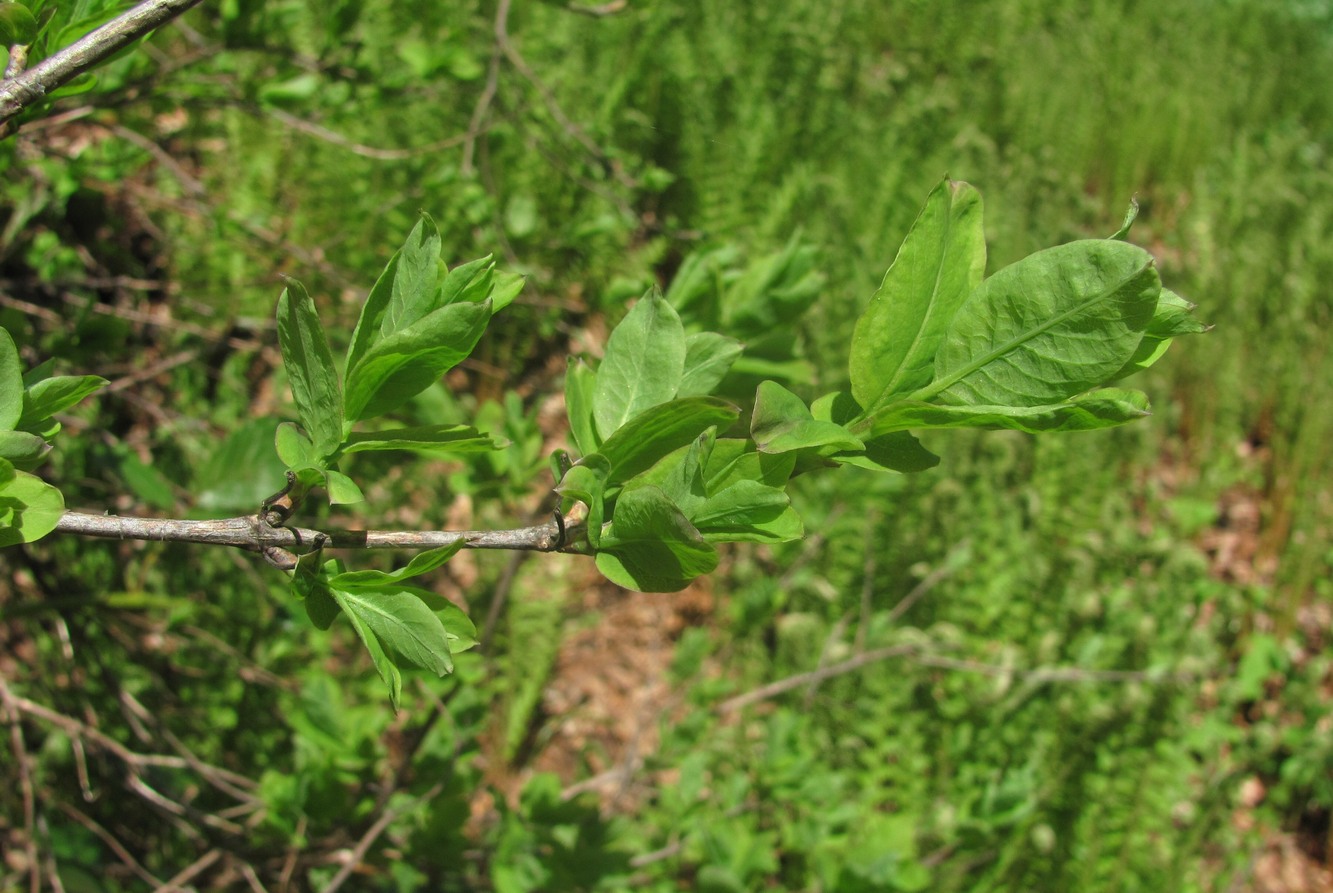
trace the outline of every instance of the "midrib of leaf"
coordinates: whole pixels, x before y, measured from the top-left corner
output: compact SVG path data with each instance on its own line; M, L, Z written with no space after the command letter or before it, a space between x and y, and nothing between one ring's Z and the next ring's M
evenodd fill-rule
M930 327L931 322L939 305L936 299L939 294L942 275L946 265L945 258L950 255L947 249L955 215L947 213L940 241L939 260L936 264L936 273L926 313L916 331L911 344L898 368L870 410L878 409L893 396L897 385L911 365L924 334ZM949 211L952 211L952 198Z
M1016 338L999 346L953 373L903 398L908 401L927 401L974 372L1017 349L1024 344L1066 320L1106 300L1150 267L1153 262L1149 260L1130 274L1085 301L1066 310Z

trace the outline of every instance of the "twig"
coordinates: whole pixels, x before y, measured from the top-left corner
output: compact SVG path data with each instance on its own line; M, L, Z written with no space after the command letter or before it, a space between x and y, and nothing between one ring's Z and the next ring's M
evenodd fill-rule
M174 893L181 890L183 885L187 883L208 868L222 856L222 850L215 848L206 853L196 861L168 880L154 891L154 893Z
M551 552L568 550L575 551L582 536L582 525L571 521L562 528L554 521L542 525L508 530L480 531L391 531L338 529L318 530L295 527L273 527L256 515L201 521L98 515L71 511L64 514L57 523L56 532L113 539L195 543L234 546L254 551L289 550L296 553L306 553L321 547L345 549L414 549L447 546L461 542L464 548Z
M5 124L29 106L83 73L95 67L143 36L167 23L200 2L200 0L146 0L129 11L94 31L25 72L0 83L0 125Z
M142 866L117 838L104 827L89 816L71 805L62 802L58 805L60 809L103 841L114 854L140 879L156 887L162 887L162 881Z
M337 146L359 156L377 160L402 160L447 149L465 143L479 132L470 127L466 133L434 142L424 146L402 149L385 149L358 143L339 133L316 123L300 118L280 109L272 108L262 108L263 113L294 130Z
M324 889L323 893L335 893L360 864L375 841L387 828L395 820L414 809L421 804L430 801L443 790L444 782L439 782L424 794L398 809L386 810L362 836L339 871Z
M486 83L471 116L465 138L460 170L463 176L470 176L473 171L477 139L484 130L484 123L498 90L498 82L502 55L500 36L504 29L509 10L510 0L499 0L494 27L496 39L489 64Z
M0 682L0 700L3 700L11 735L11 744L19 777L23 803L25 847L30 877L30 893L38 893L41 887L41 872L36 840L35 811L35 797L27 752L23 740L19 708L13 703L13 697L7 686Z
M840 663L787 677L722 702L715 707L718 712L727 713L799 688L858 670L870 664L896 658L905 658L924 666L996 676L1012 676L1021 678L1034 685L1053 683L1142 682L1186 682L1199 678L1197 674L1183 673L1166 673L1150 670L1094 670L1075 667L1024 668L990 664L923 652L921 645L912 644L886 647L863 653Z

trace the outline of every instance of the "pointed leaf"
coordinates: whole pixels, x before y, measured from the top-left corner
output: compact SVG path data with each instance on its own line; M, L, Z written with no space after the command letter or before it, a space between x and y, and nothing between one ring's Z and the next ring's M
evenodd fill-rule
M332 595L347 616L358 636L366 647L381 678L388 687L392 706L396 711L401 698L402 679L401 673L393 660L386 652L374 630L364 617L352 608L346 594L333 589Z
M348 376L346 399L346 414L349 421L357 421L385 414L395 409L434 383L472 351L490 319L491 304L484 302L480 304L464 303L452 304L435 311L406 329L395 333L375 343Z
M917 438L906 431L896 431L866 441L864 451L840 453L829 458L836 462L877 471L900 473L915 473L927 470L939 464L941 458L923 447Z
M1131 228L1137 217L1140 209L1139 204L1136 198L1131 198L1130 205L1120 227L1110 238L1114 240L1124 241L1128 238Z
M968 295L982 282L986 259L981 196L967 183L944 180L931 194L854 331L850 356L851 391L860 404L871 409L896 395L910 392L928 384L933 377L935 355L953 317Z
M647 469L663 457L689 443L707 429L715 426L724 431L741 415L739 409L726 401L711 397L689 397L654 406L636 416L603 443L597 453L607 459L613 471L609 483L624 481Z
M441 287L438 305L443 306L458 302L480 303L491 293L495 267L492 254L482 258L461 264L449 271Z
M435 223L428 214L422 214L401 250L389 300L380 323L380 337L384 338L409 327L439 307L437 300L442 271L440 258L441 240Z
M752 441L734 438L724 438L716 440L705 462L703 472L706 490L709 494L715 494L741 480L753 480L778 489L785 487L794 469L796 461L796 453L774 454L760 452Z
M580 358L571 357L568 362L565 381L566 410L574 443L581 455L586 456L594 452L601 445L601 440L597 435L593 411L593 396L597 374Z
M56 413L61 412L73 406L91 394L108 384L107 380L96 376L60 376L41 380L29 386L23 397L23 411L18 426L27 429L31 429Z
M521 274L506 272L499 272L494 275L494 281L489 292L489 296L492 303L493 313L498 313L512 303L522 291L526 283L525 277Z
M460 453L487 452L500 448L492 438L469 426L441 424L403 428L395 428L374 432L354 433L347 438L341 452L345 454L372 451L403 450L423 450Z
M906 429L967 427L993 429L1010 429L1033 433L1095 430L1115 426L1139 419L1149 415L1147 396L1137 391L1104 388L1067 403L1041 406L945 406L916 402L903 402L889 407L874 418L874 432L885 432Z
M801 399L775 382L765 381L759 385L751 427L751 436L762 452L782 453L800 450L817 450L837 452L862 448L862 442L845 428L831 421L816 420Z
M691 515L691 521L709 542L784 542L798 539L805 533L799 516L790 506L790 501L785 491L751 480L742 480L710 498Z
M347 613L360 619L379 638L380 642L413 664L442 676L452 672L453 666L449 651L447 634L439 618L409 587L384 588L336 587L331 586L334 597Z
M334 505L349 504L364 501L364 494L349 476L327 468L324 472L325 485L328 493L329 502Z
M42 438L26 432L11 430L0 430L0 457L12 463L20 469L29 469L37 466L50 449L50 445Z
M645 592L667 592L680 590L693 579L716 568L718 561L717 549L709 544L662 491L653 486L624 492L617 503L612 523L604 535L596 559L599 571L619 585Z
M294 423L284 422L279 424L275 432L275 447L279 457L290 470L297 471L307 468L322 468L321 462L313 443Z
M1133 354L1155 312L1161 285L1150 254L1128 243L1104 240L1085 240L1042 251L1004 269L985 281L960 308L936 357L934 382L911 398L959 405L1040 406L1058 403L1108 380Z
M740 341L712 332L700 332L689 335L686 340L686 352L684 364L684 373L676 395L680 397L709 395L724 378L744 349Z
M277 328L284 364L302 424L312 441L317 455L326 456L335 451L343 436L343 416L342 397L338 376L327 340L320 324L315 305L301 284L293 280L289 280L279 300L277 315Z
M21 365L16 345L6 329L0 328L0 431L14 430L22 416L24 403L24 386Z
M346 356L344 370L349 373L361 360L369 348L380 339L384 316L394 290L394 284L402 253L400 249L391 258L373 286L362 307Z
M597 372L593 408L597 431L603 439L608 439L628 421L651 407L667 402L675 396L683 374L686 349L684 331L678 315L654 289L644 296L615 329L608 340L605 356Z
M461 540L452 544L435 548L414 556L407 565L393 572L384 572L373 570L346 572L337 575L330 580L330 585L340 588L352 586L384 586L390 584L401 583L413 577L427 573L440 567L461 550L464 544Z
M335 565L333 561L325 562L320 552L316 551L300 556L292 578L292 592L303 601L308 617L317 629L328 630L341 610L339 604L335 601L328 583L328 568Z

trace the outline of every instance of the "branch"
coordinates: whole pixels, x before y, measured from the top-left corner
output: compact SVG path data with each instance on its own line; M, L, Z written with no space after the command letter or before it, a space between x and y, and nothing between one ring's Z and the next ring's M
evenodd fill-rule
M60 518L54 532L115 539L228 545L265 553L278 566L288 570L295 566L295 554L303 554L323 547L345 549L410 549L433 548L462 542L464 548L550 552L574 550L582 539L583 527L581 521L558 519L539 526L495 531L392 531L274 527L257 515L202 521L100 515L69 511Z
M94 31L25 72L0 83L0 125L4 125L30 105L105 61L119 51L198 4L201 0L146 0L133 9Z

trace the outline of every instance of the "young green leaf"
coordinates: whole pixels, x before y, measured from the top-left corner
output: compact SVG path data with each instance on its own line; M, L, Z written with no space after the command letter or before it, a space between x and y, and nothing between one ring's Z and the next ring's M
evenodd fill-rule
M585 456L595 452L602 442L597 435L596 425L593 414L593 397L597 374L580 358L571 357L568 361L565 382L566 410L574 443L580 453Z
M382 339L369 348L358 364L348 374L345 403L348 421L358 421L389 413L431 385L470 353L483 333L491 315L491 304L453 303L433 312L406 329Z
M444 306L457 302L481 303L491 293L495 267L492 254L482 258L461 264L449 271L441 287L438 306Z
M73 406L89 395L108 384L107 380L96 376L59 376L41 380L29 385L23 396L23 411L17 427L37 433L34 429L55 414Z
M751 422L751 436L762 452L781 453L803 450L819 451L823 454L861 449L864 444L846 428L831 421L816 420L809 409L799 397L772 381L764 381L758 388L754 412Z
M599 448L598 453L608 461L612 469L611 483L626 480L647 469L662 458L692 441L704 431L715 426L723 431L739 418L740 410L726 401L711 397L688 397L653 406L620 427Z
M6 480L0 487L0 547L36 541L54 530L65 510L62 493L36 476L20 471L13 471L11 464L0 459L7 467L4 476Z
M396 271L392 281L391 294L380 321L379 334L382 339L409 327L436 309L441 276L441 239L435 223L428 214L422 213L399 254Z
M1138 215L1140 208L1136 198L1131 198L1130 205L1120 227L1109 239L1123 241L1128 238L1132 226Z
M323 468L322 462L311 440L292 422L282 422L276 429L274 438L276 451L279 457L289 469L296 471L308 468Z
M332 596L343 611L369 653L379 675L388 687L392 706L396 711L401 698L402 679L401 673L392 658L387 654L374 629L363 616L352 608L345 593L331 589Z
M461 550L464 542L460 541L423 552L413 557L407 565L393 572L384 572L373 570L343 572L330 579L330 585L343 588L350 586L370 587L401 583L409 579L432 571L441 566Z
M330 504L336 505L345 504L350 504L364 501L364 495L360 489L350 477L335 470L327 469L323 472L325 486L327 490Z
M526 283L525 277L517 273L502 272L494 274L494 280L489 292L489 297L492 303L493 313L497 313L510 305L522 291Z
M1137 391L1103 388L1065 403L1039 406L957 406L910 402L894 404L874 417L873 431L880 434L905 429L972 427L976 428L1017 430L1032 433L1082 431L1112 427L1142 418L1149 414L1147 396Z
M800 517L790 506L790 501L785 491L764 485L755 480L742 480L709 498L690 515L690 519L706 540L713 542L729 541L784 542L799 539L804 533Z
M498 449L499 445L488 435L484 434L469 426L441 424L403 428L396 428L373 432L355 433L348 436L341 451L342 454L372 451L403 450L422 450L459 453L486 452Z
M879 287L854 329L849 362L853 396L869 410L901 393L909 393L929 383L933 375L935 355L953 317L968 295L982 282L986 260L982 202L980 194L967 183L945 180L932 191Z
M698 332L687 336L683 376L677 391L678 397L701 396L710 394L724 378L744 349L740 341L712 332Z
M795 453L772 454L759 451L756 445L748 439L730 438L720 438L715 441L704 464L703 472L706 490L710 494L719 492L740 480L756 480L763 484L780 489L785 487L794 469L797 457Z
M681 590L692 580L715 569L718 562L717 551L684 516L676 505L657 487L643 487L623 493L617 502L612 522L603 536L596 560L599 570L618 585L644 592L668 592Z
M313 443L317 455L326 456L335 451L343 438L343 405L341 389L330 349L313 302L302 285L294 280L289 280L278 302L277 321L278 335L284 363L302 424Z
M24 401L24 388L21 364L16 345L6 329L0 328L0 431L14 430L22 416Z
M651 407L667 402L675 396L683 375L686 350L684 330L676 311L653 289L642 298L615 329L608 340L605 355L597 373L593 402L593 412L598 434L607 440L628 421Z
M50 449L50 445L42 438L26 432L11 430L0 430L0 458L5 459L21 469L36 468Z
M363 304L346 356L344 369L347 374L359 363L372 344L379 340L385 312L393 293L395 280L402 253L401 249L393 255L376 281Z
M314 551L299 557L293 575L291 584L293 593L302 600L308 616L314 626L321 630L328 630L342 609L334 599L328 581L331 569L338 567L334 561L324 561L321 551Z
M453 666L449 651L447 634L439 618L416 593L411 587L339 587L331 585L333 595L346 613L359 619L388 647L411 663L441 676L452 672Z
M602 456L595 454L586 458L566 471L555 489L565 500L576 500L588 506L588 514L586 526L588 542L595 548L599 545L605 511L605 492L611 469L608 461Z
M830 458L839 464L850 465L876 471L898 473L918 473L937 466L941 458L922 446L917 438L905 430L882 435L865 441L865 451L834 454Z
M1150 254L1128 243L1104 240L1084 240L1038 252L1004 269L985 281L959 310L935 359L935 380L910 398L959 405L1034 407L1058 403L1108 380L1133 354L1155 312L1161 285Z

